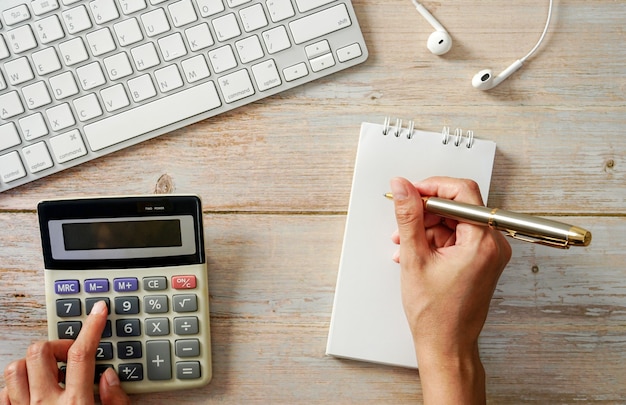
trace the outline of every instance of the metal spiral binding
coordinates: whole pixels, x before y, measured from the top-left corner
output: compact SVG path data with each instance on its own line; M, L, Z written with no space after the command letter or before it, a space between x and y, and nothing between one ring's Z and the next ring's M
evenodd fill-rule
M471 130L467 130L464 136L462 128L456 128L452 137L450 134L450 127L444 126L442 130L442 144L447 145L453 136L454 140L453 145L457 147L463 143L463 138L466 139L465 145L468 149L472 148L474 141L474 132ZM395 137L400 137L403 131L402 123L403 124L402 119L395 119L395 125L391 125L391 118L387 115L384 119L382 134L387 136L392 131ZM407 132L406 136L408 140L413 138L415 126L413 120L409 120L407 124Z

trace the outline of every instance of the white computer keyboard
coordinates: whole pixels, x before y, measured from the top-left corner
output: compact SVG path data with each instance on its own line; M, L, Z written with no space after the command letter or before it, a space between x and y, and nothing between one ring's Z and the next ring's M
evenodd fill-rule
M367 50L350 0L0 0L0 192L40 178L198 121L328 75L362 62L367 58Z

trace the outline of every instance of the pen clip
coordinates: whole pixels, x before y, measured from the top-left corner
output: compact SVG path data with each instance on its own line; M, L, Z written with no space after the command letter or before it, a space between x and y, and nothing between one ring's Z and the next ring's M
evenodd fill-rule
M533 243L563 249L569 249L569 244L567 240L553 238L546 236L533 236L529 235L521 234L516 231L512 230L506 230L506 235L513 238L521 241Z

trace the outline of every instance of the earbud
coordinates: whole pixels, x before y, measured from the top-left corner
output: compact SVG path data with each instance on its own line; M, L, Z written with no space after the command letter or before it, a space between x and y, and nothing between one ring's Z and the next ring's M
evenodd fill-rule
M488 90L494 88L511 75L516 71L522 67L523 63L521 60L517 60L508 67L501 73L494 77L491 69L487 69L479 71L472 79L472 83L473 87L482 90Z
M434 17L426 8L415 0L412 1L417 10L429 23L436 31L429 36L427 43L427 47L434 55L442 55L448 52L451 48L452 44L452 40L449 34L446 30Z

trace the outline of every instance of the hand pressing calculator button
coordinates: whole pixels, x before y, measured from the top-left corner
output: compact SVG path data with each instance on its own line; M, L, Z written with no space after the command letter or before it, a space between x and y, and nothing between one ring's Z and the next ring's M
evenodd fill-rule
M208 384L212 376L207 271L204 247L201 201L195 196L147 196L43 201L38 207L44 258L49 339L76 339L85 319L96 302L105 301L110 312L96 354L96 381L108 366L115 368L127 393L152 392L199 387Z

